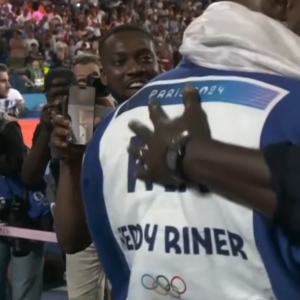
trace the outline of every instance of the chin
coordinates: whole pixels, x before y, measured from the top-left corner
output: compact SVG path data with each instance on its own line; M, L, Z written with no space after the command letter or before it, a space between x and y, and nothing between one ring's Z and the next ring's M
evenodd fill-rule
M131 89L126 92L127 99L131 98L132 96L136 94L140 89L141 91L141 88L137 88L135 89Z

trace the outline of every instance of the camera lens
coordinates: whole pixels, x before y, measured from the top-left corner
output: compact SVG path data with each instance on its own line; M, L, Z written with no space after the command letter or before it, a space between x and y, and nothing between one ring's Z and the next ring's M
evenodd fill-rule
M26 256L30 253L29 248L29 241L25 239L18 238L14 238L12 242L12 255L15 257L22 257Z
M9 217L9 225L13 227L26 228L27 214L27 212L26 205L23 204L24 200L18 197L14 197L12 200ZM16 257L22 257L26 256L30 253L29 248L29 241L24 239L18 238L13 238L12 241L12 255Z

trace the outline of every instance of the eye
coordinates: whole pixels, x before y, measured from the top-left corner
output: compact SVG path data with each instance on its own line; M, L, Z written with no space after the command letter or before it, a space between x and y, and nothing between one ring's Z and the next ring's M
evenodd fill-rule
M145 55L140 58L141 61L146 63L151 62L153 61L153 57L150 55Z
M125 64L125 59L115 59L114 61L114 65L117 66L121 66Z

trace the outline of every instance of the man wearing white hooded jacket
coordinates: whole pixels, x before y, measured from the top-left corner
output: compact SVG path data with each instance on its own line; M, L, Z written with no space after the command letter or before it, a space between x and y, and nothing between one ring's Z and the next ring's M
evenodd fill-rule
M220 1L212 5L187 28L180 51L184 59L179 67L158 77L121 106L99 126L86 152L82 176L82 188L88 225L100 259L111 283L114 299L120 300L180 298L184 299L227 300L272 300L300 299L300 249L279 225L270 227L269 219L274 213L274 206L267 193L262 201L257 201L258 193L251 193L238 199L229 193L222 193L217 189L205 194L199 192L195 186L170 187L174 178L184 179L184 174L176 173L179 153L184 145L187 151L197 145L192 143L195 137L203 136L203 146L210 137L218 143L230 144L255 149L283 141L300 144L300 38L290 30L296 28L300 18L300 2L296 0L243 0L237 1ZM157 173L159 185L154 184L146 177L148 169L141 169L141 162L149 166L148 162L162 157L161 166ZM207 117L210 131L206 128L201 107L197 107L189 89L182 91L186 83L196 89ZM159 103L151 104L148 113L148 102L155 97ZM254 179L258 181L261 169L257 169ZM160 152L159 145L166 144L164 153ZM154 128L154 134L141 124ZM167 128L175 134L170 136L166 135ZM236 186L246 190L237 180ZM130 156L126 153L130 144ZM130 122L130 129L125 128Z

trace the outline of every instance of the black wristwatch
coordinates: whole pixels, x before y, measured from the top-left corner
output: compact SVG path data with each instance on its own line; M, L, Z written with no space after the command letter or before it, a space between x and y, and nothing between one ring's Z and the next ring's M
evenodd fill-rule
M171 173L172 173L175 180L179 183L184 183L186 180L182 168L182 166L186 151L186 146L190 139L190 135L188 131L185 131L176 138L172 139L167 149L166 155L166 159L165 159L167 167Z

